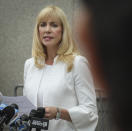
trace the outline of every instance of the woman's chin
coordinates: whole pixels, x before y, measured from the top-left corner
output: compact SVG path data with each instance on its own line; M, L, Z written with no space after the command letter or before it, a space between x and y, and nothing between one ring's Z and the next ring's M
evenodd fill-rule
M47 43L43 43L44 46L48 48L49 47L50 48L51 47L55 47L55 44L50 42L45 42Z

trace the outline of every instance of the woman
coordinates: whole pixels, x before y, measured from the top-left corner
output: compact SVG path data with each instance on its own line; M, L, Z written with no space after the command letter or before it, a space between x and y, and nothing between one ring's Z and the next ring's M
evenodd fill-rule
M93 82L89 69L87 67L88 61L83 57L76 54L78 54L71 36L70 28L69 27L64 12L59 8L55 6L48 6L41 11L38 15L34 32L32 54L33 58L28 59L25 63L24 74L24 89L23 93L35 106L40 107L45 107L45 112L46 112L44 117L50 119L49 127L49 131L94 131L97 124L97 118L98 120L96 105L96 98L94 89Z

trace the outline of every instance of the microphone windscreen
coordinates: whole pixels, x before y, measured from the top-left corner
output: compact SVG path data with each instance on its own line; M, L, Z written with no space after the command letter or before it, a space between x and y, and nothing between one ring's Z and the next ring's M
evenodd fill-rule
M43 118L45 114L45 108L41 107L38 107L37 110L38 118Z
M13 107L9 106L8 106L4 108L2 112L2 116L3 115L6 117L5 124L8 124L10 120L11 120L15 113L15 109Z
M15 113L15 111L13 107L9 106L5 107L3 110L3 114L7 116L5 117L13 117L13 116Z
M28 121L29 119L29 117L25 114L24 114L20 117L22 121Z
M29 117L37 117L37 110L33 109L32 109L29 115Z
M14 103L10 105L12 107L18 110L19 108L17 104Z

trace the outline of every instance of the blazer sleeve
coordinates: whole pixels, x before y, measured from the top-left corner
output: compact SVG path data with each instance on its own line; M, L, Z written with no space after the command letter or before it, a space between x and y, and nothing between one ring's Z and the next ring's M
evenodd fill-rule
M96 96L94 88L93 80L89 69L88 66L88 62L85 57L79 56L76 57L78 58L75 58L73 73L73 76L75 84L75 90L78 102L78 105L69 109L68 109L70 116L72 120L72 122L77 131L94 131L97 125L98 119L97 109L96 104Z
M25 97L25 84L27 75L28 69L30 65L30 60L28 58L25 62L24 67L24 83L23 94Z

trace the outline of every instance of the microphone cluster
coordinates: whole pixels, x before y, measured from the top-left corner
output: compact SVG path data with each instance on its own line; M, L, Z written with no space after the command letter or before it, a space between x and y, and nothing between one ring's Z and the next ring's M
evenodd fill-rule
M31 111L29 115L29 116L25 114L24 114L20 116L18 116L18 105L14 104L8 105L2 103L1 105L0 103L0 131L3 131L5 125L9 124L10 128L10 131L30 131L33 129L31 128L36 128L36 131L40 131L41 129L48 130L49 121L48 119L44 118L45 112L45 108L42 107L38 107L37 110L33 109Z
M36 128L36 131L40 131L41 129L48 130L49 120L44 118L45 110L43 107L39 107L39 108L36 109L38 110L33 110L35 109L31 110L31 111L28 117L26 114L24 114L21 116L17 118L12 121L11 121L9 125L10 125L10 131L30 131L33 129L31 128Z
M44 119L45 112L45 108L41 107L38 107L37 110L33 109L30 111L29 116L25 114L24 114L20 116L18 113L18 105L14 104L8 105L1 103L0 106L0 131L3 131L5 125L9 125L10 129L10 131L31 131L33 127L34 129L35 127L36 131L40 131L41 129L46 130L48 130L49 122L49 120L45 118Z

